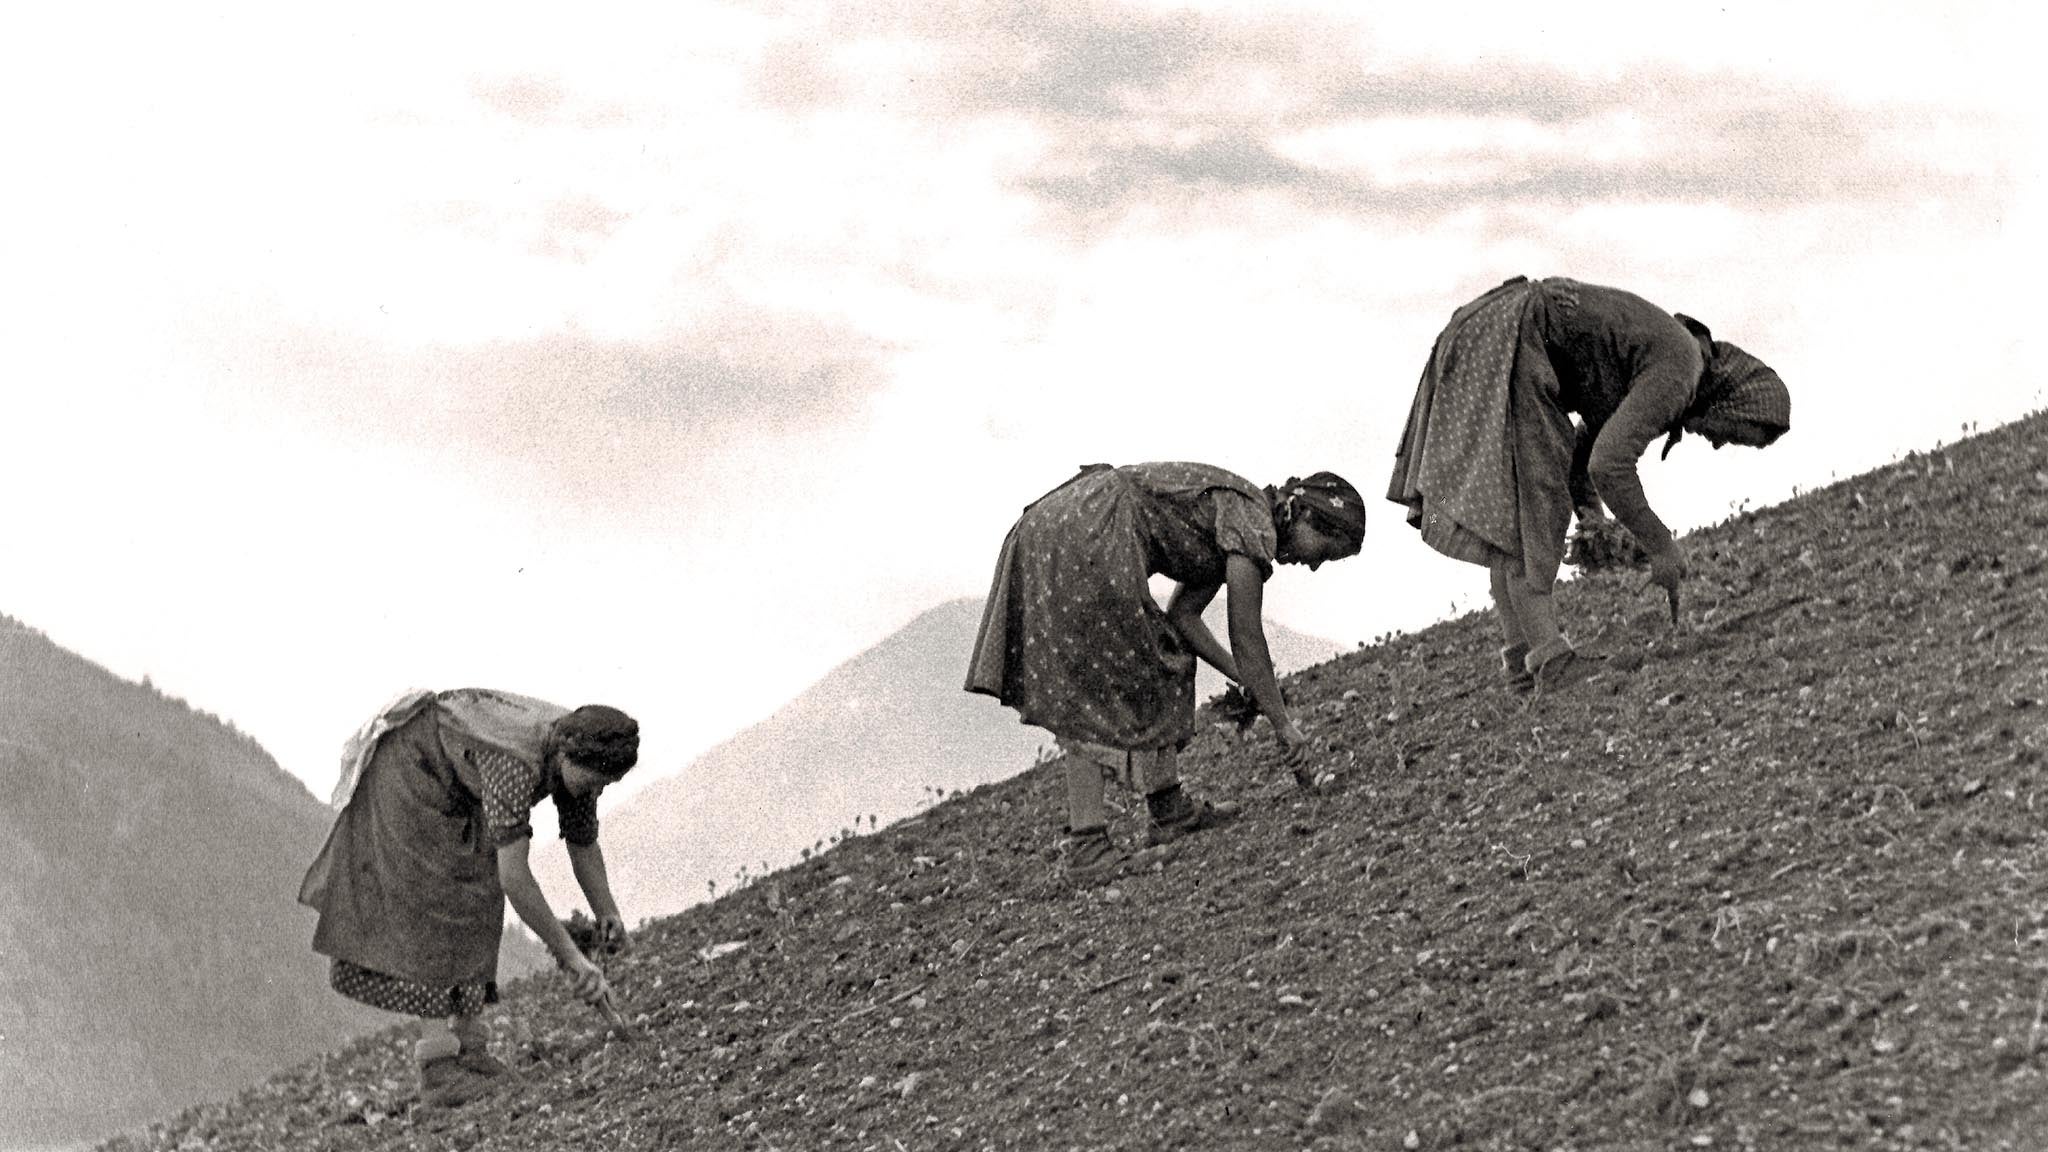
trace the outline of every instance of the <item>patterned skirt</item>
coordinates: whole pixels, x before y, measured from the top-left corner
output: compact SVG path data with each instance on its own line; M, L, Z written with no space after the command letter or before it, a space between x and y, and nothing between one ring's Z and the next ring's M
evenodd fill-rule
M486 1005L499 1001L495 980L437 987L374 971L344 960L334 959L330 971L330 983L335 992L376 1009L426 1018L473 1016Z
M1003 544L964 688L992 696L1021 713L1022 722L1048 729L1057 736L1122 749L1178 748L1193 732L1194 660L1150 590L1148 557L1140 520L1140 502L1150 498L1137 485L1106 466L1088 469L1028 507Z
M1570 416L1560 405L1559 385L1533 313L1544 306L1543 286L1517 278L1459 309L1439 336L1418 385L1386 495L1409 508L1407 518L1431 547L1450 557L1482 565L1514 561L1518 575L1545 589L1556 579L1571 514L1569 483L1574 437Z

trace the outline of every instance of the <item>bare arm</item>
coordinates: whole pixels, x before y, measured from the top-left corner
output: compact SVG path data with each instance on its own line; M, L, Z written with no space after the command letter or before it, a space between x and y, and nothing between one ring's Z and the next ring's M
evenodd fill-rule
M581 954L552 910L531 871L529 862L530 838L523 838L500 846L497 852L497 864L500 882L508 901L522 922L540 939L561 966L569 967L571 958L581 958Z
M1178 584L1169 599L1166 614L1169 622L1193 652L1233 682L1242 683L1238 666L1231 651L1226 650L1203 621L1202 614L1221 587L1220 584Z
M608 884L606 864L600 845L595 842L587 845L566 844L573 873L591 908L592 913L602 922L607 919L623 922Z
M609 994L603 971L578 949L564 927L556 918L530 869L529 854L531 837L500 845L497 855L498 872L502 889L520 919L548 948L579 998L594 1004Z
M1286 707L1275 675L1267 642L1263 631L1262 612L1264 575L1257 564L1246 556L1233 553L1227 557L1226 580L1228 589L1227 610L1231 647L1242 676L1239 681L1252 696L1271 723L1280 739L1291 748L1303 744L1302 734Z

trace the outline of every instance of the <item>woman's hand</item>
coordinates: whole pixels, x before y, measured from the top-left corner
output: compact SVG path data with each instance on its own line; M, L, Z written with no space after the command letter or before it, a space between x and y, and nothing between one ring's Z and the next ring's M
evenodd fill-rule
M1650 557L1650 571L1648 583L1661 587L1669 594L1675 594L1688 571L1682 551L1674 541Z
M1681 550L1675 541L1671 541L1662 549L1650 557L1651 567L1650 575L1639 591L1644 591L1653 585L1661 587L1666 594L1673 629L1678 628L1680 618L1679 585L1687 573L1687 567Z
M596 1004L603 1000L608 989L603 970L580 952L576 952L561 965L564 975L576 996L587 1003Z
M598 940L607 951L614 954L624 954L630 951L632 946L622 916L616 913L598 917L597 926Z
M1294 720L1290 717L1275 725L1275 733L1281 745L1282 763L1291 768L1299 768L1305 765L1311 750L1309 740Z

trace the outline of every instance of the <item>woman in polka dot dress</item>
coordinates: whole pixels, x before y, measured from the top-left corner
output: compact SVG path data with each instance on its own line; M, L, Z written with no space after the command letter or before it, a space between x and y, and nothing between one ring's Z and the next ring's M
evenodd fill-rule
M1646 502L1637 461L1653 440L1665 436L1665 455L1687 431L1697 433L1718 448L1725 443L1767 447L1789 428L1789 393L1775 371L1733 344L1713 339L1706 326L1623 290L1556 278L1532 282L1518 276L1458 310L1436 341L1415 396L1388 493L1432 548L1487 568L1504 641L1503 670L1515 691L1560 688L1593 668L1560 631L1551 597L1571 518L1602 519L1602 501L1651 557L1651 579L1669 593L1675 610L1686 563L1671 533Z
M1305 738L1280 696L1261 622L1262 587L1276 562L1309 566L1358 554L1366 525L1362 502L1352 485L1328 472L1265 490L1223 469L1196 463L1148 463L1119 467L1093 465L1027 508L1004 542L964 687L1015 707L1023 722L1051 730L1066 753L1069 870L1082 880L1111 873L1121 859L1107 833L1105 774L1146 795L1152 844L1163 843L1229 818L1231 808L1191 801L1179 783L1174 758L1193 732L1194 660L1201 658L1247 689L1294 762L1305 753ZM1200 619L1204 608L1227 587L1230 646L1226 649ZM1148 588L1153 573L1179 581L1163 610Z
M576 877L607 939L624 946L624 923L610 891L598 838L597 796L637 761L638 726L630 716L603 705L569 709L509 693L467 689L406 697L374 722L373 735L345 771L341 813L301 888L300 900L320 912L313 949L332 958L331 983L341 994L378 1008L424 1018L416 1050L425 1102L454 1105L480 1094L507 1069L487 1053L480 1011L497 998L495 976L506 900L550 950L578 995L596 1004L610 995L601 970L578 950L540 891L529 866L530 812L542 798L553 798Z

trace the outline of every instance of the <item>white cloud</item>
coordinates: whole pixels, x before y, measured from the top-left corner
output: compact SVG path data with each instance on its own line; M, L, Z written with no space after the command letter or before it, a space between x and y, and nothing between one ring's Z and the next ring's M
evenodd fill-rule
M0 306L12 319L9 426L35 430L0 458L19 546L0 570L0 607L130 676L142 673L247 727L323 790L335 741L399 685L482 682L642 712L650 764L672 768L938 598L983 592L996 545L1018 508L1089 460L1205 458L1264 482L1327 466L1378 492L1422 357L1450 309L1507 275L1561 273L1626 286L1699 316L1780 367L1795 390L1795 434L1767 454L1687 453L1645 469L1674 521L1712 519L1736 494L1777 494L1877 460L1948 424L2013 415L2030 402L2027 256L2040 239L2039 87L2012 4L1871 7L1854 23L1774 6L1600 9L1118 4L547 9L145 10L124 23L46 7L0 50L0 93L23 179L0 193ZM1376 508L1364 558L1275 583L1270 611L1345 642L1425 621L1478 581L1418 546L1390 504Z

